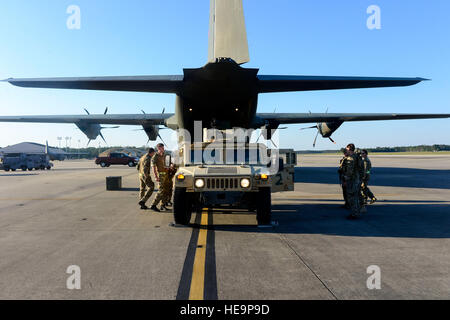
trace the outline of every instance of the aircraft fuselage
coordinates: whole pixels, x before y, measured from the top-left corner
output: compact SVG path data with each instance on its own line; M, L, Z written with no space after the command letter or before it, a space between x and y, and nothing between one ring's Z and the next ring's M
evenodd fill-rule
M195 69L184 69L184 78L182 86L176 100L176 114L178 126L180 128L186 129L192 132L194 121L202 121L204 127L222 129L228 129L236 127L247 128L254 127L255 118L257 107L257 94L256 85L258 80L256 76L259 70L242 68L231 59L222 59L215 63L210 63L201 68Z

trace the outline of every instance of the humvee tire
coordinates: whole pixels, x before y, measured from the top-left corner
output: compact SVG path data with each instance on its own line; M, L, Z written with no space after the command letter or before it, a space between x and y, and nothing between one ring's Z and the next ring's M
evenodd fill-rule
M190 222L192 211L192 205L190 199L190 195L186 193L186 188L175 187L174 196L173 207L174 219L176 224L184 225L188 225Z
M135 165L131 160L128 164L129 167L134 167Z
M27 167L25 166L23 166L21 167L22 171L27 171Z
M258 200L256 209L258 225L270 225L271 223L271 191L270 187L261 187L263 188L259 188L258 196L257 198Z
M107 165L105 162L101 162L100 165L103 169L104 168L108 166Z

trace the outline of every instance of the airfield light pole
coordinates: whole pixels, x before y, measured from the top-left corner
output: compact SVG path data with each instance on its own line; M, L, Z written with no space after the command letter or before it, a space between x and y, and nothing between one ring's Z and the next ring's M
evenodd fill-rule
M61 149L61 143L62 137L57 137L57 139L59 143L59 149Z
M66 152L68 152L68 143L69 137L66 136L65 138L66 144Z

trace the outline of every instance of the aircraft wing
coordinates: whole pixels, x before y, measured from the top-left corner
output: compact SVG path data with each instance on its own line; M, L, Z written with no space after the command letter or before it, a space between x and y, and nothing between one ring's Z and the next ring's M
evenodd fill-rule
M322 122L336 122L367 121L390 120L426 119L449 118L450 114L407 114L397 113L399 114L391 113L260 113L256 116L262 120L270 123L285 124L317 123Z
M169 75L167 76L136 76L114 77L88 77L66 78L34 78L16 79L12 78L4 80L15 86L37 88L77 89L92 90L128 91L141 92L172 93L177 93L183 81L183 75Z
M16 122L39 123L76 123L80 122L87 123L105 124L116 125L163 125L165 120L174 114L160 114L119 114L115 115L111 114L101 115L47 115L37 116L39 115L31 116L0 116L0 122Z
M379 87L389 87L410 86L429 79L422 78L394 78L372 77L344 77L322 76L299 76L265 75L258 75L258 93L284 92L297 91L331 90L338 89L376 88Z

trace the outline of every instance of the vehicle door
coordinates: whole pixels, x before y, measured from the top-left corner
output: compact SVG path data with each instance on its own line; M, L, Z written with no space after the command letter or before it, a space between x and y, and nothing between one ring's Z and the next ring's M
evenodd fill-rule
M294 191L294 182L295 182L294 178L296 162L296 156L295 152L287 152L279 155L279 162L278 171L276 175L272 176L272 193L287 191Z

